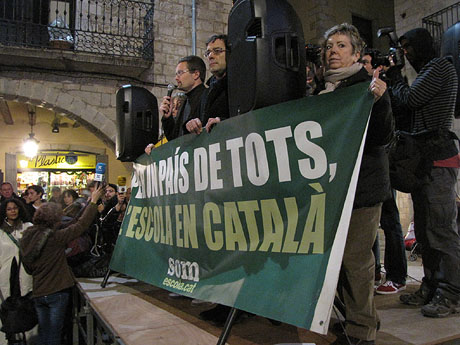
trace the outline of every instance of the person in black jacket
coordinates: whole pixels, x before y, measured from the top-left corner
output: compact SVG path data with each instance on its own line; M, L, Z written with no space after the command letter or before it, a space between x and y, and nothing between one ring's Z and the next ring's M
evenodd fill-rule
M14 192L12 184L9 182L2 182L0 185L0 202L2 202L7 199L14 198L19 198Z
M206 43L207 47L204 56L208 61L209 69L213 76L207 82L209 87L203 95L200 116L193 119L187 122L186 127L190 133L199 134L202 132L204 126L207 132L210 132L213 126L229 117L227 67L226 59L229 49L227 35L212 35ZM200 313L200 318L207 321L210 321L219 326L222 326L227 318L231 308L227 306L219 304L213 308ZM242 317L242 312L238 311L237 318Z
M188 133L184 126L189 119L199 116L201 103L201 99L202 95L205 90L204 82L206 74L206 66L202 59L197 56L187 56L180 59L178 65L176 66L175 79L179 90L185 91L186 100L181 107L175 120L171 114L171 96L165 96L160 107L162 114L162 125L166 137L169 141Z
M212 77L207 82L209 87L206 91L203 96L200 116L188 121L186 125L187 130L191 133L200 134L204 125L208 133L214 125L230 117L229 116L227 74L227 65L226 60L229 49L226 35L212 35L207 42L207 49L204 55L207 58L210 72L212 73Z
M46 202L46 201L47 200L43 199L44 191L42 187L38 185L32 185L26 188L28 198L27 196L27 201L26 208L32 219L35 212L42 204Z
M319 94L330 92L361 82L370 82L369 90L373 93L375 102L371 113L355 195L354 203L344 252L338 288L339 294L342 298L345 306L346 322L345 329L352 343L367 344L375 344L376 334L379 321L374 302L374 284L375 264L372 247L375 240L380 218L382 202L390 196L390 187L388 161L385 146L392 138L394 127L390 101L385 82L380 79L378 69L371 80L360 61L364 43L355 27L349 24L345 23L333 27L326 32L324 36L322 55L323 64L325 68L324 78L325 84ZM341 344L344 340L339 337L336 343Z
M114 184L110 183L106 186L105 193L105 201L99 206L100 216L99 220L103 243L102 244L102 248L105 253L111 255L115 247L118 236L122 218L127 206L126 197L125 193L118 193L118 186Z
M176 67L175 78L179 90L185 91L186 100L181 106L176 117L172 115L171 96L164 96L160 109L162 116L162 126L167 140L171 141L189 132L185 126L188 120L200 116L201 106L203 94L206 90L204 83L206 72L206 67L202 59L197 56L187 56L180 59ZM146 146L145 151L149 155L154 147L153 142Z
M455 187L460 163L460 158L453 134L449 131L452 127L457 99L458 79L455 67L448 59L435 57L432 35L424 28L417 28L407 32L399 39L405 55L418 74L411 87L404 81L399 68L393 65L387 72L394 100L411 110L407 119L412 125L410 129L411 133L421 133L432 130L433 136L423 148L431 166L425 183L411 193L414 210L414 222L417 241L421 245L424 273L422 284L415 293L401 295L400 299L404 304L420 306L422 315L430 317L445 317L454 313L460 313L460 238L456 222L457 212Z

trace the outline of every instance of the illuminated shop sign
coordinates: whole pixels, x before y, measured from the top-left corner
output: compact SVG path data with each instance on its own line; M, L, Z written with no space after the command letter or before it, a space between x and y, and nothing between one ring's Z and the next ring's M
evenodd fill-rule
M44 152L39 152L36 157L30 159L22 154L17 154L17 168L21 170L29 169L56 170L84 170L95 169L96 163L96 155L82 152L58 151L48 151Z

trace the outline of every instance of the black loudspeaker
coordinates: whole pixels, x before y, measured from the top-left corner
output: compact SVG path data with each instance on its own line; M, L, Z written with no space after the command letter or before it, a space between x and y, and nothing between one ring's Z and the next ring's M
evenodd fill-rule
M228 21L228 40L230 48L227 63L229 106L230 116L234 116L256 109L294 99L304 97L306 89L305 44L301 22L292 6L285 0L237 0L231 10Z
M457 72L457 75L460 81L460 22L458 22L452 26L444 33L442 37L441 48L441 56L446 57L452 62ZM460 86L458 89L456 107L455 114L455 118L460 118Z
M116 118L117 124L116 147L116 155L118 160L123 161L133 161L143 153L146 146L150 143L157 143L159 135L159 120L157 99L154 95L144 88L130 85L125 85L118 90L116 96Z

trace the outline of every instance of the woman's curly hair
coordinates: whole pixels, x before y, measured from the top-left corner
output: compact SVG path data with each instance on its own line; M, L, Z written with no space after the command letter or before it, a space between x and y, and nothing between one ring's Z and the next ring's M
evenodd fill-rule
M15 204L18 208L18 219L22 221L23 222L29 221L30 217L22 201L15 198L11 198L3 201L0 206L0 225L6 217L6 214L7 204L11 202Z
M33 224L41 227L45 227L53 229L57 227L61 221L63 213L62 214L62 209L61 205L57 203L50 202L42 205L37 209L34 215L33 220Z

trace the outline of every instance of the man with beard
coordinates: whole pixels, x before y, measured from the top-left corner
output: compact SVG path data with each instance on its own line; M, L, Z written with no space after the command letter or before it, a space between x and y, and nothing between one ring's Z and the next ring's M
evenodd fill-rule
M106 188L104 198L104 204L99 205L98 209L100 213L100 219L102 234L104 251L109 254L113 252L116 242L121 224L118 220L121 215L126 209L126 197L124 193L118 193L118 189L117 185L109 183Z
M428 152L424 152L424 157L429 156L433 162L426 183L411 194L414 208L414 223L417 242L421 243L424 272L424 276L421 286L415 293L402 295L400 299L404 304L421 306L422 315L432 317L444 317L460 311L460 241L456 221L457 212L455 187L460 161L456 144L450 130L453 124L458 84L457 73L452 63L445 58L436 58L433 46L433 40L429 32L423 28L415 28L399 38L406 57L419 75L410 87L404 81L398 68L394 66L389 69L386 74L390 81L392 98L413 111L408 113L412 119L411 133L436 130L433 135L436 145L430 138L424 148L435 147Z

